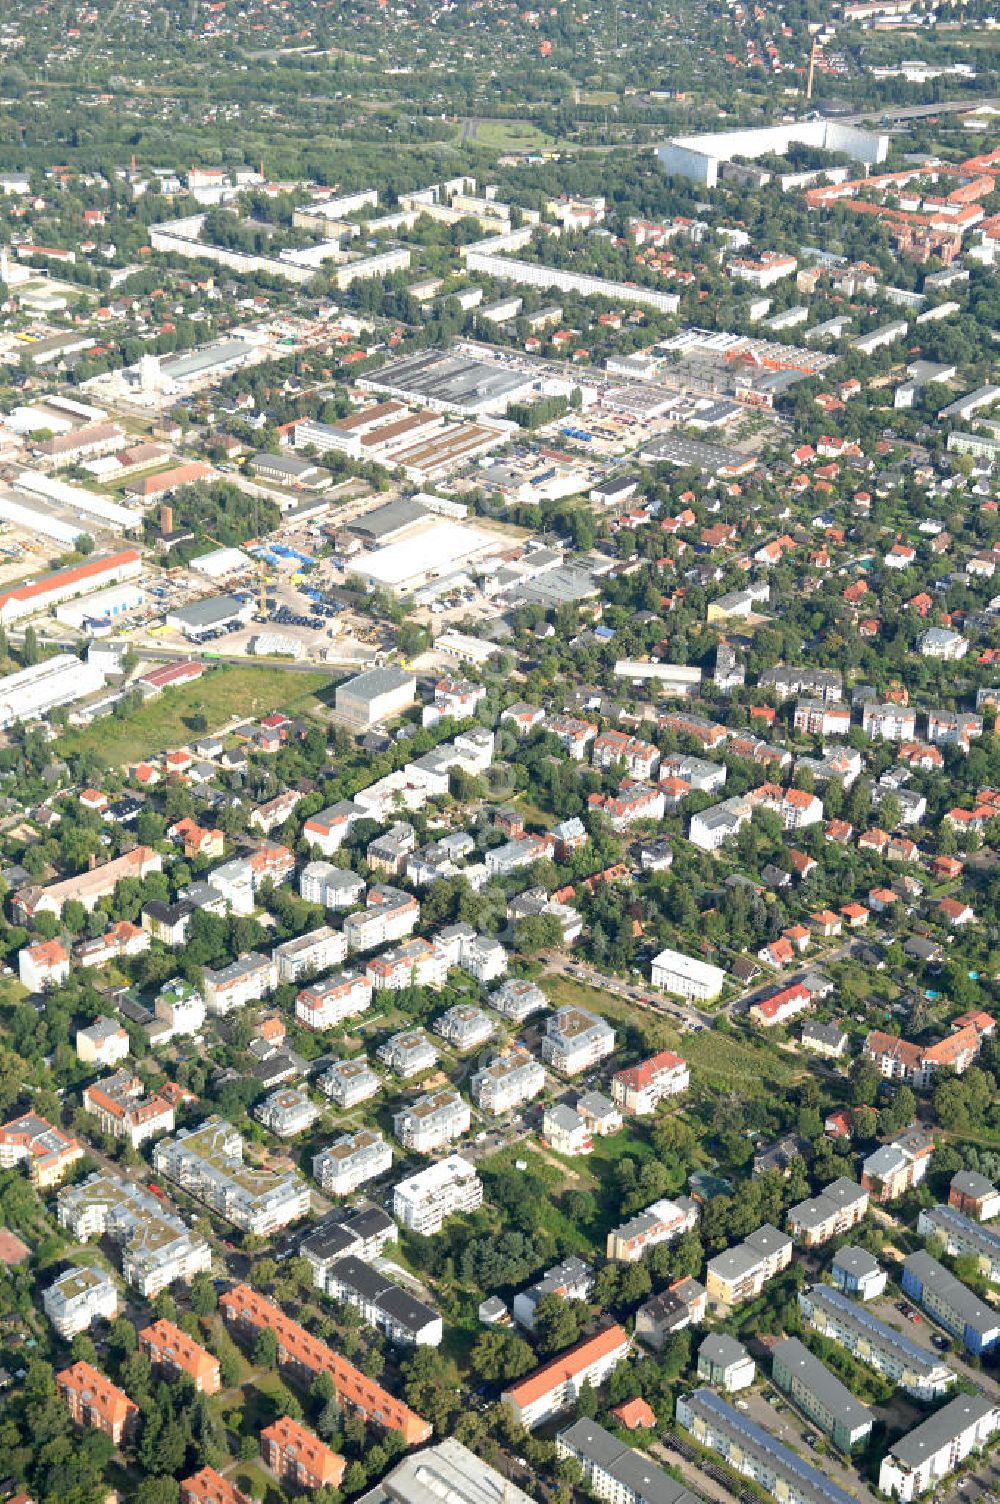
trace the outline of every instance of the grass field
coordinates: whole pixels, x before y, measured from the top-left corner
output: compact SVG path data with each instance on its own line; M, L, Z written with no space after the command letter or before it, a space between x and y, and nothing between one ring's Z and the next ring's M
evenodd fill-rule
M123 719L105 718L84 729L67 731L53 744L53 755L64 758L76 755L96 756L105 766L120 766L187 743L194 738L189 719L200 714L206 717L209 731L214 732L236 717L260 716L277 709L296 714L308 714L317 692L332 681L325 673L292 673L268 666L220 666L189 685L169 690Z
M553 149L556 144L553 138L530 123L504 120L483 120L477 122L473 131L467 139L470 144L497 151L539 151Z
M701 1033L692 1033L684 1037L681 1052L689 1064L695 1084L759 1095L763 1089L783 1089L805 1073L773 1047L709 1030Z
M538 978L539 984L555 1007L573 1005L581 1007L608 1019L612 1024L629 1025L640 1030L645 1035L655 1032L656 1048L680 1048L681 1036L666 1016L636 1006L626 999L614 995L567 976L551 974Z

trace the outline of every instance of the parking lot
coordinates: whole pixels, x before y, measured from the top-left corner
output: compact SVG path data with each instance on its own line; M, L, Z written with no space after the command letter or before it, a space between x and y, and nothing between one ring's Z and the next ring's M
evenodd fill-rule
M861 1482L856 1472L842 1463L831 1444L826 1443L822 1452L816 1452L816 1446L823 1439L816 1426L801 1416L778 1391L768 1384L763 1391L753 1390L737 1396L734 1402L750 1419L768 1431L864 1504L875 1504L874 1496Z

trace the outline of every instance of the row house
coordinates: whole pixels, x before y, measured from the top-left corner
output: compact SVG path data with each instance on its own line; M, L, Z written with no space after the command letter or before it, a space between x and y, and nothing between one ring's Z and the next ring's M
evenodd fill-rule
M471 1125L471 1110L459 1093L450 1087L431 1094L425 1094L393 1115L393 1131L404 1148L413 1152L429 1153L459 1138L468 1131Z
M271 1329L277 1338L278 1362L308 1388L320 1372L329 1373L334 1385L335 1397L342 1408L377 1426L398 1431L408 1446L419 1445L431 1436L431 1426L401 1401L395 1398L298 1323L286 1316L282 1309L244 1284L223 1293L219 1302L225 1321L252 1340L263 1329Z
M365 1128L352 1133L343 1133L328 1147L313 1158L313 1174L323 1191L331 1195L342 1196L351 1194L363 1185L386 1173L392 1166L392 1150L380 1132Z
M324 1031L335 1027L346 1019L363 1013L370 1007L374 993L374 986L371 978L364 972L344 969L302 988L296 996L295 1015L299 1023L312 1031Z

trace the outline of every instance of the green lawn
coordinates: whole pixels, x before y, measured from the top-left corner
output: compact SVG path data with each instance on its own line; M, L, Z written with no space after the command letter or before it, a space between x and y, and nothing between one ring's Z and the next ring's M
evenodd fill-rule
M804 1073L775 1048L733 1035L709 1031L685 1035L680 1050L690 1067L695 1084L710 1086L717 1089L743 1091L759 1096L763 1090L784 1089Z
M656 1048L673 1048L681 1052L681 1036L666 1016L636 1006L628 1000L593 987L586 983L564 975L548 974L540 977L537 982L555 1007L578 1006L608 1019L612 1024L629 1025L639 1030L644 1034L655 1033Z
M539 151L551 149L556 145L554 138L530 123L504 120L484 120L478 122L473 133L469 136L469 144L498 151Z
M332 681L325 673L294 673L268 666L223 666L211 669L193 684L167 690L125 718L105 718L84 729L67 731L53 745L53 756L87 755L98 758L106 767L124 765L187 743L196 737L189 724L190 717L204 714L210 731L216 731L235 717L260 716L277 709L302 715L313 709L315 695Z

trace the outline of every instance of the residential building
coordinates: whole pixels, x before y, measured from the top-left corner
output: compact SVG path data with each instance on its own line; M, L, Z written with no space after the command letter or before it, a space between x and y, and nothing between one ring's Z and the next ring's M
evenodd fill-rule
M151 1043L156 1045L165 1043L174 1038L194 1035L199 1032L205 1021L206 1009L202 996L184 979L175 977L162 986L154 1002L155 1023L148 1025L148 1033Z
M550 1006L546 995L536 983L521 978L509 978L497 989L489 995L488 1000L490 1006L513 1024L520 1025L536 1012L545 1011Z
M434 989L440 988L445 982L448 966L447 960L439 946L420 937L413 937L397 945L390 946L367 962L366 973L375 991L401 992L412 986L422 986Z
M443 1323L439 1313L408 1290L390 1280L356 1256L349 1253L335 1262L328 1275L327 1292L332 1298L356 1309L364 1319L379 1330L394 1344L401 1346L439 1346L443 1335Z
M152 1366L172 1378L182 1373L190 1377L199 1393L210 1395L217 1393L221 1387L220 1364L217 1358L172 1322L165 1319L158 1319L138 1333L139 1349L149 1357Z
M706 1284L709 1297L727 1306L743 1302L759 1295L765 1284L791 1262L792 1240L770 1224L765 1223L753 1232L742 1242L718 1254L707 1263Z
M772 1348L772 1378L776 1387L791 1397L799 1409L845 1453L867 1442L872 1432L873 1416L869 1408L856 1399L841 1381L796 1337L788 1337Z
M665 1242L672 1242L697 1225L698 1211L696 1204L688 1197L681 1197L675 1201L665 1198L657 1200L644 1210L632 1216L618 1227L608 1230L606 1252L609 1261L629 1263L639 1261L649 1249Z
M962 1461L974 1451L987 1446L1000 1428L1000 1411L985 1395L959 1395L891 1446L880 1463L879 1488L881 1492L904 1501L912 1501L951 1475Z
M698 1350L697 1363L697 1375L728 1393L736 1392L748 1387L753 1383L756 1372L756 1364L741 1342L724 1333L712 1333L703 1338Z
M980 1271L991 1283L1000 1283L1000 1233L978 1223L949 1205L939 1204L920 1210L917 1227L918 1233L926 1239L943 1238L944 1252L953 1258L968 1254L975 1257Z
M295 1009L296 1018L304 1027L316 1031L324 1031L335 1027L346 1019L364 1013L371 1004L374 993L373 983L366 973L344 968L321 980L309 983L301 989L296 998Z
M345 1109L358 1105L376 1095L382 1086L380 1080L363 1055L354 1059L334 1062L317 1080L318 1088L339 1107Z
M344 1213L337 1213L304 1238L299 1247L300 1254L308 1260L312 1268L315 1287L325 1292L330 1271L337 1260L349 1254L370 1263L378 1259L389 1244L398 1242L398 1226L387 1213L374 1204L363 1204Z
M244 1142L238 1131L220 1117L211 1117L196 1127L181 1131L174 1139L160 1140L153 1153L154 1168L244 1232L265 1236L308 1214L310 1206L310 1189L295 1169L280 1170L246 1163L243 1156Z
M313 1433L288 1415L283 1415L260 1432L260 1448L263 1461L285 1487L297 1494L322 1487L339 1488L345 1471L345 1461Z
M235 1010L270 994L278 983L278 968L274 958L250 951L217 971L205 966L203 973L203 994L208 1011L215 1016L223 1017Z
M304 1091L291 1087L280 1087L265 1098L254 1110L254 1116L280 1138L290 1138L308 1130L319 1116L319 1110Z
M707 1310L707 1292L699 1282L690 1277L684 1277L643 1304L636 1313L635 1336L646 1346L658 1352L662 1350L669 1337L675 1333L703 1321Z
M61 919L65 904L74 900L80 902L88 913L94 910L101 898L112 896L120 882L129 876L141 879L153 872L162 871L162 856L151 847L140 845L119 857L72 877L41 887L29 887L18 890L14 896L12 906L15 920L30 926L38 913L47 912ZM74 674L81 669L80 660L68 654ZM36 668L48 668L58 660L50 658ZM0 719L3 713L3 703L0 697Z
M592 1268L575 1256L571 1256L547 1271L544 1276L515 1296L512 1309L513 1318L521 1326L532 1333L535 1328L535 1315L539 1301L548 1296L555 1296L561 1299L578 1300L587 1300L592 1293L594 1280Z
M656 955L651 964L651 982L653 986L691 1001L710 1001L720 995L725 979L725 972L721 968L668 948Z
M263 1328L272 1329L277 1339L279 1364L288 1369L308 1388L318 1373L329 1372L339 1403L381 1427L399 1431L407 1445L417 1445L427 1440L431 1433L430 1425L316 1337L285 1315L282 1309L243 1283L223 1293L219 1302L224 1319L251 1339Z
M955 1021L949 1034L931 1046L918 1045L896 1036L877 1030L870 1031L866 1038L863 1053L877 1065L885 1079L901 1081L919 1090L931 1087L939 1070L948 1069L960 1075L975 1061L984 1043L995 1031L995 1022L987 1013L977 1013L967 1020L963 1018Z
M608 731L597 735L592 744L592 765L605 771L622 763L629 777L641 781L647 781L655 776L660 764L660 751L652 744L618 731Z
M70 968L69 954L58 939L39 941L18 951L19 980L32 992L43 992L52 990L68 979Z
M934 1148L933 1141L928 1134L917 1128L911 1128L892 1142L879 1147L863 1161L861 1184L877 1201L884 1203L894 1200L923 1180L930 1166Z
M68 1343L77 1333L86 1331L96 1319L112 1320L117 1314L119 1307L118 1288L113 1278L103 1270L86 1265L68 1268L43 1292L42 1301L44 1311L59 1336Z
M834 1257L830 1271L832 1282L836 1288L863 1301L874 1299L885 1291L888 1276L874 1256L864 1249L848 1244L839 1248Z
M838 1342L869 1368L882 1375L917 1399L927 1401L940 1398L955 1381L955 1374L934 1353L920 1346L893 1326L887 1325L841 1291L825 1285L814 1285L800 1291L798 1299L800 1310L805 1321L820 1334Z
M0 1129L0 1169L9 1169L26 1162L31 1183L37 1190L44 1190L58 1184L72 1166L82 1158L84 1151L78 1141L32 1111L5 1123Z
M427 1072L435 1067L439 1058L438 1051L421 1028L398 1032L379 1047L376 1053L379 1060L402 1079L407 1080Z
M635 1065L616 1072L611 1079L612 1098L626 1116L645 1116L654 1112L661 1102L686 1091L690 1082L690 1073L686 1062L671 1051L663 1050Z
M313 1158L313 1173L322 1190L328 1194L340 1196L350 1194L361 1186L388 1172L392 1164L392 1150L382 1134L375 1129L363 1128L351 1133L343 1133L328 1147Z
M370 887L367 892L365 909L349 914L343 926L348 948L352 953L372 950L404 939L413 932L419 920L420 907L418 901L411 895L388 885Z
M101 1016L96 1019L92 1025L78 1030L75 1037L76 1051L81 1062L112 1068L129 1054L130 1046L129 1036L124 1028L114 1020Z
M958 1170L952 1177L949 1189L949 1205L967 1217L979 1222L994 1221L1000 1214L1000 1193L988 1178L980 1173L966 1170Z
M413 1152L429 1153L461 1137L471 1127L471 1110L459 1093L451 1088L445 1088L430 1094L425 1094L393 1115L393 1130L403 1147Z
M678 1398L676 1410L677 1421L702 1446L719 1454L730 1468L753 1481L766 1492L790 1504L851 1504L853 1497L814 1466L786 1447L767 1431L708 1389L701 1388Z
M523 1048L514 1046L495 1057L472 1076L469 1083L472 1100L481 1111L497 1116L510 1111L537 1097L544 1090L546 1079L544 1068Z
M557 1153L569 1157L591 1153L593 1146L590 1127L581 1115L567 1103L561 1101L545 1105L542 1122L542 1137L545 1144Z
M517 1383L505 1388L500 1399L510 1410L516 1422L530 1431L574 1404L584 1383L597 1389L627 1356L630 1348L629 1336L621 1326L613 1325L579 1343Z
M838 1023L823 1023L808 1018L803 1025L800 1037L800 1041L803 1048L829 1059L840 1059L847 1047L847 1034Z
M426 1237L438 1233L447 1217L457 1213L474 1211L482 1204L483 1187L473 1165L455 1153L433 1164L396 1184L393 1194L393 1215L401 1226Z
M846 1177L840 1177L824 1188L821 1193L790 1208L788 1214L788 1229L794 1239L805 1247L816 1247L851 1230L862 1221L867 1213L869 1201L868 1191Z
M369 869L382 872L390 876L397 876L403 871L407 856L416 848L416 833L413 826L407 822L397 822L369 844L365 854Z
M477 1048L490 1041L496 1031L495 1024L481 1008L471 1004L456 1004L435 1020L433 1030L460 1053Z
M56 1374L56 1387L61 1397L66 1403L71 1417L75 1424L100 1431L109 1437L117 1448L133 1430L139 1418L139 1408L124 1392L86 1361L80 1361Z
M153 938L168 946L176 947L185 944L196 908L184 899L170 905L155 899L143 906L140 917L141 926Z
M325 973L345 960L347 952L346 938L342 931L335 931L329 926L323 926L306 934L276 946L272 954L277 966L277 977L279 982L298 982L307 977Z
M606 1021L583 1009L573 1006L565 1006L546 1022L546 1030L541 1042L542 1059L560 1074L567 1076L575 1075L595 1065L612 1053L615 1046L615 1032Z
M364 880L348 869L340 868L327 861L315 860L306 864L300 873L299 882L299 894L308 902L320 905L329 911L339 911L351 908L362 899L365 889ZM312 839L313 844L319 844L312 832L307 832L304 824L303 831L307 839Z
M697 1504L697 1496L653 1463L648 1456L625 1445L595 1421L580 1419L556 1436L556 1458L573 1458L580 1466L588 1492L594 1497L609 1504Z
M86 1087L82 1097L83 1109L97 1116L102 1133L127 1141L134 1150L148 1139L174 1130L174 1105L159 1093L146 1098L143 1081L127 1071L121 1071Z
M909 1255L904 1262L901 1283L904 1294L919 1304L943 1326L960 1340L968 1351L978 1358L992 1352L1000 1341L1000 1314L991 1306L984 1303L965 1285L928 1253L922 1249Z
M182 1481L180 1488L180 1504L253 1504L248 1496L238 1489L212 1467L206 1465L197 1473Z
M150 1299L178 1280L189 1282L195 1274L211 1269L211 1248L206 1241L195 1236L166 1200L127 1179L109 1172L96 1172L83 1181L61 1190L57 1202L58 1223L81 1242L104 1237L120 1246L123 1278L144 1296Z

